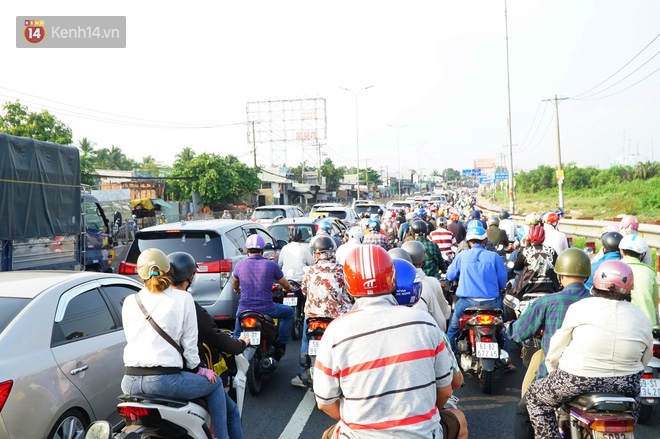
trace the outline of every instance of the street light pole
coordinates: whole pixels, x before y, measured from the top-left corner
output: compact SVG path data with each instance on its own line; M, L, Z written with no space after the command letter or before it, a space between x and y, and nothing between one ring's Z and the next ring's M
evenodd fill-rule
M355 104L356 112L355 110L356 126L356 141L357 163L357 199L360 200L360 171L359 148L359 138L358 115L358 98L359 94L368 89L374 87L374 85L370 85L362 89L357 92L344 87L339 87L342 89L347 91L351 93L355 96Z
M400 155L399 140L399 130L404 127L409 125L410 124L399 125L401 126L396 126L389 124L386 125L388 126L395 129L396 131L397 146L398 166L398 196L401 197L401 178L402 180L401 171Z

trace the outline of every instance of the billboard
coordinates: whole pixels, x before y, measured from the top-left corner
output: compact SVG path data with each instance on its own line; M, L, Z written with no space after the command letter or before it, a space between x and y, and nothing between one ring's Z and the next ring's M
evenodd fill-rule
M256 143L315 142L325 140L327 136L326 115L326 100L322 98L309 98L305 99L279 100L248 102L246 107L248 123L247 125L248 143ZM252 139L253 128L255 139Z
M487 158L483 159L474 159L474 169L481 169L494 170L496 167L496 159L494 158Z

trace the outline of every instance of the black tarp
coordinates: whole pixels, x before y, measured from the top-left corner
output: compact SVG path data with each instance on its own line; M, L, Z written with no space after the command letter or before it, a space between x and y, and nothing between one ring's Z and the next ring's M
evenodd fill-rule
M81 190L79 153L77 148L20 137L12 136L0 133L0 240L11 240L72 235L80 233Z

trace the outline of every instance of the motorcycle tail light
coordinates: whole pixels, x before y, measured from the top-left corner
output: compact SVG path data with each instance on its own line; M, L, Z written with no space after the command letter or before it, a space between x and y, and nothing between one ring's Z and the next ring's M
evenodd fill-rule
M309 329L310 331L318 329L323 329L323 330L327 329L328 325L328 322L310 322L309 325Z
M634 430L634 421L632 418L628 419L618 419L597 419L590 424L591 429L598 432L617 433L630 432Z
M278 290L278 285L280 284L273 284L272 287L272 292L274 292Z
M656 358L660 359L660 343L654 343L653 348L653 356Z
M470 324L474 324L473 317L469 315L464 315L460 317L459 322L459 328L462 329L466 324L466 323L470 322Z
M128 406L119 406L118 409L119 414L124 417L132 421L137 421L141 417L160 416L157 409L152 409L144 407Z
M645 373L642 375L642 379L651 379L653 378L653 374L651 373Z
M494 316L485 314L486 315L480 315L476 316L476 318L479 324L491 324L494 322L495 318Z
M132 263L125 262L121 262L119 266L118 273L118 274L129 275L133 275L137 274L137 265Z
M483 342L492 342L492 338L488 338L482 337L481 340Z
M13 385L13 380L9 380L4 382L0 383L0 412L1 412L7 400Z
M254 328L257 324L257 319L253 317L249 317L242 320L243 327L244 326L248 328Z

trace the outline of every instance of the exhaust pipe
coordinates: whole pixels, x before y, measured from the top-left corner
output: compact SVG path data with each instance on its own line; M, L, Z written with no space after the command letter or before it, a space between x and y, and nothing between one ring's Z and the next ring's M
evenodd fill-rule
M263 371L264 370L271 370L275 368L275 360L271 357L267 357L262 360L260 365Z

